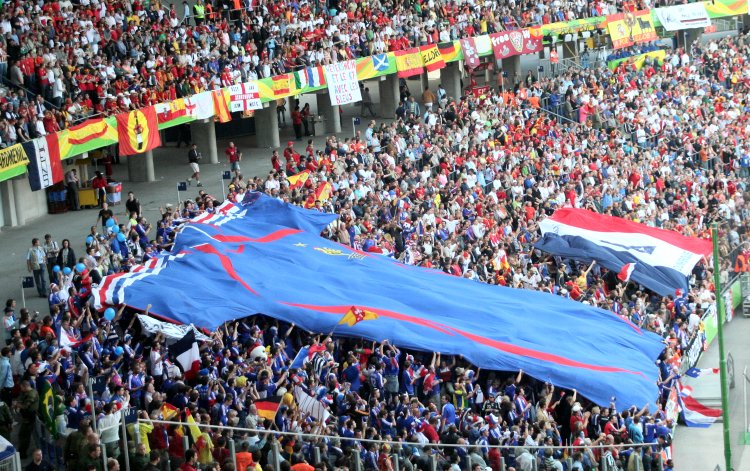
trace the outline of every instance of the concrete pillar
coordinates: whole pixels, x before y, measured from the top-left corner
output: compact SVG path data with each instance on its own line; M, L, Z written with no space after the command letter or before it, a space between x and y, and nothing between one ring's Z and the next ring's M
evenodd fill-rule
M512 89L521 79L521 71L520 56L514 56L502 59L502 71L504 74L504 83L506 89Z
M562 43L562 53L563 51L562 58L565 59L575 59L578 54L578 40L572 40L570 41L566 41Z
M18 224L16 214L16 208L15 195L13 189L13 180L7 180L0 183L0 192L2 195L3 217L2 225L7 226L17 226Z
M399 82L396 74L381 77L379 84L379 94L380 100L379 107L380 111L379 113L382 118L391 118L395 115L395 111L398 105L400 98Z
M280 142L276 101L267 103L268 106L254 112L256 139L256 146L264 148L276 148L280 147Z
M341 124L340 119L339 106L332 105L330 99L328 92L323 93L319 93L316 95L318 114L324 118L326 133L331 134L341 133Z
M420 86L419 93L421 96L421 94L425 89L429 87L429 79L427 71L426 72L426 68L421 75L420 73Z
M453 62L446 65L446 67L440 70L441 83L447 94L448 98L452 98L458 100L461 96L461 74L458 62Z
M153 160L153 152L150 150L143 153L125 157L127 159L128 169L128 180L132 182L152 182L156 181Z
M11 180L13 188L15 207L16 223L19 227L25 225L28 219L26 212L31 202L19 196L23 195L23 190L20 185L29 186L28 180L24 179L16 178Z
M698 41L702 34L702 29L686 29L688 30L679 31L678 34L682 35L679 41L682 47L689 52L692 44L697 41Z
M190 124L191 130L191 134L193 143L197 144L198 150L207 158L207 162L211 164L218 164L218 154L216 138L215 124L214 120L210 119L206 120L195 121Z
M493 74L494 70L493 64L495 61L494 56L491 56L486 59L488 65L485 69L485 86L494 86Z

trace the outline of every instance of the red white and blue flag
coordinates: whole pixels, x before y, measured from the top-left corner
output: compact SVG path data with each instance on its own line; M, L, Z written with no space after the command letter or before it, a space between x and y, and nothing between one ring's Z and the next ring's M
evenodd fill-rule
M572 208L562 208L540 223L543 238L536 244L536 248L560 257L584 261L596 260L600 265L618 274L629 264L634 264L631 274L632 280L662 295L673 295L678 288L687 291L688 279L695 265L712 251L711 241L683 236L676 232L656 228L619 218L598 214L592 211Z
M622 267L620 271L617 276L618 279L624 282L628 282L629 281L634 270L636 265L635 263L628 263Z
M44 189L62 181L64 176L57 137L54 135L40 137L30 141L23 143L23 148L29 160L28 170L29 174L29 180L32 191L36 191Z
M719 374L719 368L696 368L694 367L687 370L684 374L691 377L696 378L706 375L715 374Z
M681 411L682 418L686 426L691 427L707 428L715 422L722 414L722 410L705 406L694 398L692 396L692 388L688 386L684 386L679 382L677 383L678 391L678 401Z

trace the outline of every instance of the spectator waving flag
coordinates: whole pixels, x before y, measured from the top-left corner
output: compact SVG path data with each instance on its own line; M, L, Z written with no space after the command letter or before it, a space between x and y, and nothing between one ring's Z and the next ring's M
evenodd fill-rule
M691 427L707 428L715 422L722 414L722 410L714 408L708 407L698 401L692 397L692 388L685 386L679 381L677 384L678 390L678 401L681 411L682 418L686 426Z
M540 223L543 238L535 244L536 248L560 257L584 261L594 260L609 270L618 273L628 264L634 264L631 276L632 280L662 295L671 295L678 289L688 290L688 279L695 265L712 251L711 241L683 236L674 231L662 230L620 218L598 214L592 211L572 208L562 208Z
M173 344L170 349L179 365L181 366L186 378L190 380L195 378L200 368L200 353L198 343L193 330L188 330L184 337Z
M158 120L156 111L152 106L116 115L117 123L117 129L119 144L119 154L127 156L142 153L155 148L161 145L161 140L158 128Z
M378 318L377 314L371 311L366 310L355 306L352 306L347 313L343 316L339 322L339 325L346 324L351 327L360 322L367 320L374 320Z
M271 397L256 401L255 402L256 407L258 412L258 415L266 419L273 421L280 406L281 398L280 396L273 396Z
M684 374L691 377L696 378L706 375L715 374L719 374L719 368L706 368L702 369L694 367L688 369Z
M300 386L294 386L294 396L300 411L305 413L320 422L324 422L329 418L330 414L325 404L309 394Z
M39 415L47 430L55 437L57 437L57 433L55 423L56 412L58 405L58 400L54 393L51 385L49 381L45 379L41 379L39 389Z
M628 282L629 281L634 270L636 265L635 263L628 263L623 266L620 270L617 276L618 279L624 282Z

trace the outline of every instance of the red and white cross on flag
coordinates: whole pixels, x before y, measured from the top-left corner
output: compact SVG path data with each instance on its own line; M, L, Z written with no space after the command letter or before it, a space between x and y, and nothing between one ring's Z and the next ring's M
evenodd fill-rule
M262 105L259 92L257 81L242 83L244 84L233 85L229 87L230 97L230 111L234 112L254 110L262 109Z

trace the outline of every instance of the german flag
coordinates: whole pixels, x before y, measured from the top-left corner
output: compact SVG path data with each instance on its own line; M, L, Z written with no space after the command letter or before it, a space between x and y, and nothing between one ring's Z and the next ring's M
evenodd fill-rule
M225 123L231 121L231 116L228 105L229 99L229 93L228 89L222 89L212 91L215 114L215 120L221 123Z
M273 396L271 397L256 401L255 402L256 407L258 411L259 416L269 420L273 421L280 406L281 398L280 396Z
M454 41L438 43L438 48L443 58L444 62L448 63L456 61L461 59L461 51Z
M133 155L145 152L161 145L161 140L158 129L158 120L156 111L153 105L142 109L119 114L116 116L120 155Z
M400 78L408 77L422 73L423 69L423 60L419 49L417 47L395 52L396 64L398 72L397 75Z

